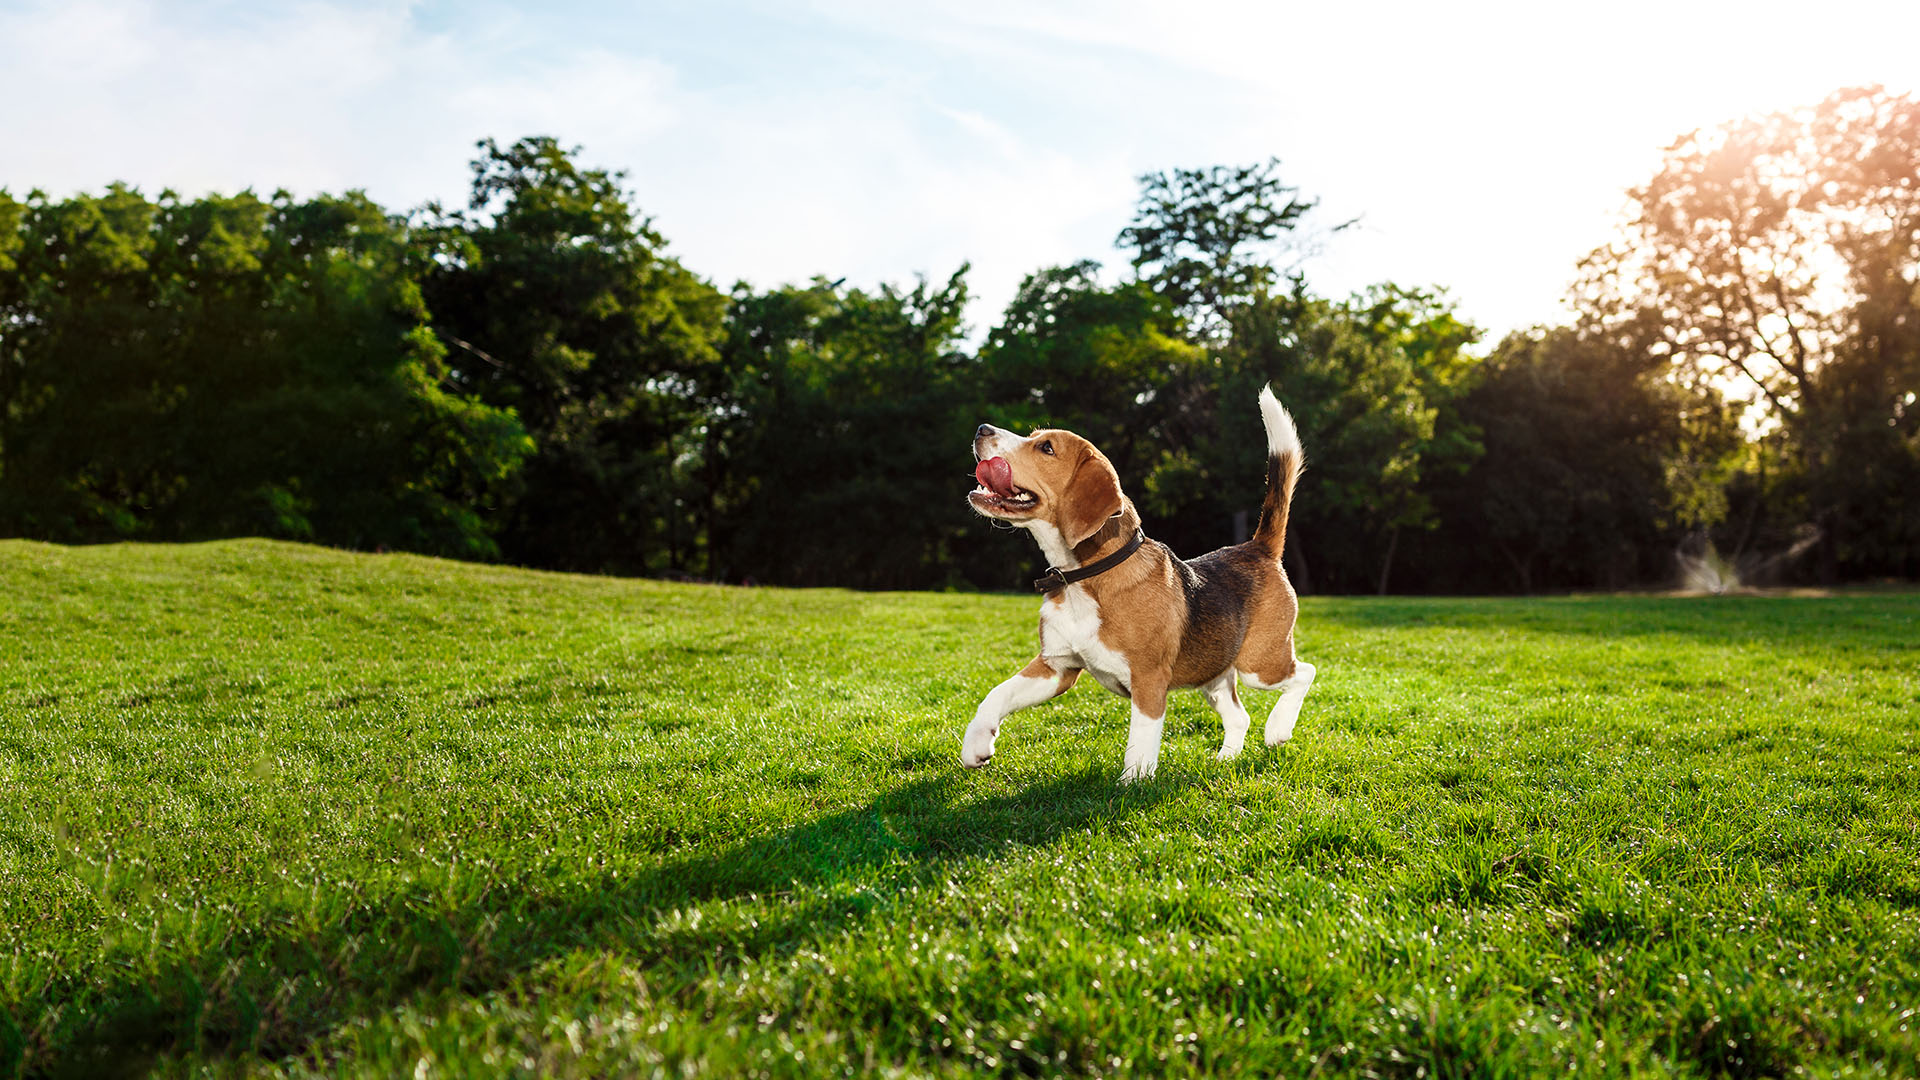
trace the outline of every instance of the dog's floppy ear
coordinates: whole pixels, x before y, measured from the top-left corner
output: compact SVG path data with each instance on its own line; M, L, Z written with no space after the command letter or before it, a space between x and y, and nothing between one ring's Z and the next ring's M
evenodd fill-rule
M1122 511L1121 495L1116 471L1103 455L1090 450L1076 468L1070 479L1063 502L1060 524L1069 547L1082 543L1100 529L1109 518Z

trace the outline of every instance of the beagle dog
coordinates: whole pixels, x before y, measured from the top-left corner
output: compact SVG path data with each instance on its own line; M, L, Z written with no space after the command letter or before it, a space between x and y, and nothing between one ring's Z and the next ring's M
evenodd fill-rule
M1305 461L1291 416L1266 387L1258 397L1268 441L1267 488L1258 525L1250 540L1185 562L1159 542L1144 539L1140 519L1109 460L1087 440L1064 430L1041 429L1024 438L983 423L973 442L978 485L968 497L975 512L1028 530L1052 565L1035 587L1045 594L1040 613L1039 653L1024 669L989 691L963 735L961 761L972 769L992 759L1002 722L1009 714L1065 693L1084 671L1133 705L1121 782L1151 777L1157 768L1169 690L1197 686L1223 721L1224 739L1216 757L1225 761L1240 754L1251 722L1236 684L1281 691L1264 727L1269 747L1289 740L1316 669L1295 656L1293 634L1299 604L1281 563L1291 498Z

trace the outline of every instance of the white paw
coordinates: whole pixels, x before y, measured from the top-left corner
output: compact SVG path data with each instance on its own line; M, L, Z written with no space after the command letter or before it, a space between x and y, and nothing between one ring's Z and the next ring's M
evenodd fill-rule
M969 769L979 768L987 764L994 755L998 728L970 728L962 740L961 763Z
M1216 753L1216 760L1223 762L1232 760L1238 757L1242 751L1242 746L1237 746L1223 745Z

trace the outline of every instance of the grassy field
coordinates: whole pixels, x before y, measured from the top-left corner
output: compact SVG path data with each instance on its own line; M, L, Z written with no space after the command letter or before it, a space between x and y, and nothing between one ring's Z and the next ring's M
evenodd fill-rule
M1920 1056L1920 594L1882 593L1829 598L1306 600L1300 649L1321 670L1292 745L1217 764L1218 722L1195 694L1176 695L1158 779L1117 788L1127 708L1092 685L1010 719L990 769L962 771L957 740L978 698L1030 656L1035 598L727 589L586 578L249 541L178 547L0 547L0 1075L550 1075L1181 1074L1329 1076L1912 1075ZM1257 727L1272 694L1249 693Z

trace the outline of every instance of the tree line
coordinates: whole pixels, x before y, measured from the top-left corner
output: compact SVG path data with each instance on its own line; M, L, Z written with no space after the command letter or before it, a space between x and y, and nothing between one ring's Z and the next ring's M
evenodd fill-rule
M969 435L976 425L1071 427L1107 450L1155 536L1189 556L1246 536L1261 497L1263 441L1254 396L1268 381L1296 415L1310 458L1292 520L1288 569L1306 592L1506 591L1633 586L1671 580L1676 552L1711 545L1749 570L1830 581L1920 573L1920 198L1920 101L1868 88L1841 92L1815 107L1727 124L1676 140L1615 241L1583 262L1569 324L1513 334L1489 347L1439 290L1384 283L1347 297L1318 296L1294 266L1301 246L1330 232L1272 162L1151 173L1117 242L1128 263L1112 284L1092 260L1033 272L976 346L966 334L967 273L868 290L833 281L724 291L673 257L616 172L593 168L551 137L481 143L467 205L391 213L361 195L155 197L116 184L100 195L0 197L0 534L68 542L264 535L587 571L873 588L1021 587L1036 556L969 513Z

